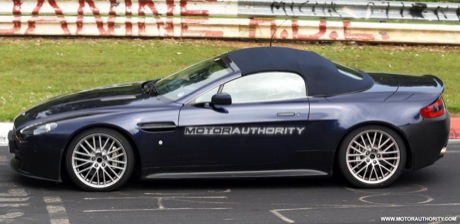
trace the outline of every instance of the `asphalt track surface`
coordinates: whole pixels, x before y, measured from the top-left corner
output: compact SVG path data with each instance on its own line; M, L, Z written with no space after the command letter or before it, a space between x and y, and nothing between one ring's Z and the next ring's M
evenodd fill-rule
M58 184L24 178L15 173L9 166L10 155L5 147L0 147L0 223L49 223L53 224L80 223L185 223L189 224L198 223L347 223L381 222L381 217L456 217L460 221L460 159L460 142L451 142L445 157L436 162L433 166L414 172L404 172L399 180L389 188L381 189L353 189L334 179L325 177L244 179L178 180L133 181L119 191L104 193L83 192L70 184ZM424 223L449 223L432 220Z

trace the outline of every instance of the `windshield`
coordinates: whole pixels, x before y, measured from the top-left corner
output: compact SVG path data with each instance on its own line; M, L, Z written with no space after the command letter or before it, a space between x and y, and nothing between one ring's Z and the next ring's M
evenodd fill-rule
M172 75L162 79L155 83L156 90L159 95L163 96L171 100L176 100L195 91L220 78L233 71L227 63L223 59L223 57L217 57L200 62L189 67Z

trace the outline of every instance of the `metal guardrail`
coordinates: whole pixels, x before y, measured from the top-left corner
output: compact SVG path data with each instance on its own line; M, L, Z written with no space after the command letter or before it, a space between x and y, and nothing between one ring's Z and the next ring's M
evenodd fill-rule
M426 3L387 1L362 1L356 0L352 1L348 0L292 0L278 1L248 0L240 0L238 6L238 16L286 17L307 18L355 19L358 19L386 21L390 20L419 21L433 21L456 22L460 22L460 4L450 3Z
M228 38L259 39L319 40L330 41L336 40L353 41L402 43L419 43L460 44L460 4L446 3L428 3L373 1L352 1L338 0L332 1L318 0L314 1L304 0L274 1L250 0L232 0L228 1L218 0L142 0L138 1L96 0L61 1L51 0L14 0L10 1L0 0L0 35L28 35L91 36L129 36L174 37ZM393 20L415 21L418 23L394 23ZM422 24L429 21L441 21L441 24Z

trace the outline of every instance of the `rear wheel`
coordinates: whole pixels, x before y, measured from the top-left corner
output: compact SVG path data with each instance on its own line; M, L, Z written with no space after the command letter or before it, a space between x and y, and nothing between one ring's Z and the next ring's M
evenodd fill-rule
M401 173L405 165L406 159L406 149L404 143L399 135L394 131L388 128L380 126L366 126L353 131L345 138L343 143L340 148L338 160L340 170L347 181L354 186L359 187L367 188L384 187L389 185L397 179Z
M112 191L122 186L129 178L133 172L134 158L132 148L127 139L117 132L110 129L103 128L99 128L86 131L78 135L71 143L67 151L66 158L66 166L70 179L78 186L83 189L91 191Z

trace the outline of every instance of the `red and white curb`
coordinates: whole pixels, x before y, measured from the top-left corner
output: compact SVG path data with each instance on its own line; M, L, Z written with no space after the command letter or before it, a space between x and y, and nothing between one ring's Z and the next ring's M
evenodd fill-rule
M451 123L450 132L449 136L450 140L455 140L459 141L460 139L460 117L455 117L451 118Z

